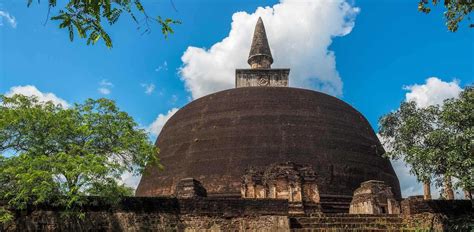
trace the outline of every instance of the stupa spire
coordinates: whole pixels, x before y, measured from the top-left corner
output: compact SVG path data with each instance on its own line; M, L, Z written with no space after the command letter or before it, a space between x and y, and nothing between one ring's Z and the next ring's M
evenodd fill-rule
M258 87L262 86L271 87L287 87L288 83L289 69L275 69L271 67L273 60L263 22L261 18L259 18L256 24L248 61L248 64L252 67L249 69L236 69L236 87Z
M253 38L249 55L248 62L252 69L270 69L273 62L273 60L268 42L264 25L262 20L260 16L255 27Z

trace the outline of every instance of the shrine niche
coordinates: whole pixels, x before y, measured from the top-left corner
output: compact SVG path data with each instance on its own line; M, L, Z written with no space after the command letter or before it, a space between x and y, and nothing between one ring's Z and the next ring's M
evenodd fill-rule
M276 163L264 168L251 167L247 169L242 178L241 195L242 198L265 198L286 199L291 203L300 203L304 202L313 203L318 203L320 199L318 188L316 181L316 174L310 166L299 165L292 162L288 162L284 163Z
M363 182L359 188L354 191L354 195L352 201L350 205L350 214L400 214L400 204L395 198L390 186L386 185L383 181L371 180Z
M177 198L190 198L203 197L207 197L207 192L206 190L199 181L193 178L186 178L182 179L177 183L175 192Z

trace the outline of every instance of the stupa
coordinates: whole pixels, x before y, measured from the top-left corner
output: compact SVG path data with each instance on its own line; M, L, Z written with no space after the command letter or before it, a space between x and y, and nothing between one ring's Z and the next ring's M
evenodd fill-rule
M351 197L356 189L365 181L374 180L383 181L391 190L397 199L401 198L399 182L389 160L382 156L385 151L366 118L358 111L340 99L317 91L288 87L290 69L272 69L273 58L261 17L256 24L248 60L251 69L236 69L236 88L222 91L202 97L191 102L182 108L168 120L157 139L156 144L160 150L159 157L164 169L150 166L141 180L136 192L136 196L174 196L179 181L186 178L198 180L206 190L208 197L252 197L261 198L270 197L282 198L291 196L296 199L299 192L303 199L308 187L320 197L334 195ZM276 184L277 180L284 178L287 185ZM311 170L311 175L306 175L304 170ZM271 170L282 173L273 175Z

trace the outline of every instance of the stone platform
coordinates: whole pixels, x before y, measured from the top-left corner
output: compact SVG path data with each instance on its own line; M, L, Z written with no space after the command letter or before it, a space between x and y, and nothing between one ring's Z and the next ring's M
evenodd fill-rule
M471 201L465 200L446 201L442 200L432 200L426 201L416 197L406 199L401 202L401 214L383 214L379 215L336 213L325 213L321 212L309 215L302 214L298 215L290 214L289 201L280 199L235 199L204 197L188 198L158 197L130 197L124 199L117 205L112 206L105 203L99 198L90 198L89 203L83 206L82 211L85 215L85 219L64 218L62 209L46 205L30 207L26 210L16 212L14 221L0 226L0 231L92 231L215 231L262 231L266 232L291 231L301 232L306 231L470 231L474 230L474 211ZM333 197L326 196L326 199L337 199Z
M406 228L403 218L398 215L365 215L343 214L327 214L316 217L290 217L290 230L293 231L355 231L399 231Z

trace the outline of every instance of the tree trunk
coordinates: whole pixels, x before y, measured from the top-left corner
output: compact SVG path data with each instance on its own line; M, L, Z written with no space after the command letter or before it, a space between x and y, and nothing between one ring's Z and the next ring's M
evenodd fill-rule
M454 200L454 193L452 187L452 181L450 176L445 176L444 180L444 184L445 198L448 200Z
M474 199L472 197L472 192L469 190L465 189L464 191L465 199L470 200Z
M424 182L423 182L424 198L424 200L431 200L431 196L430 181L426 181Z

